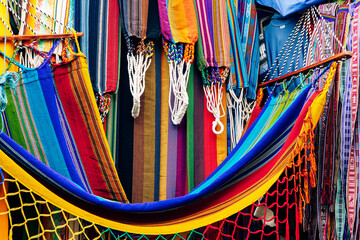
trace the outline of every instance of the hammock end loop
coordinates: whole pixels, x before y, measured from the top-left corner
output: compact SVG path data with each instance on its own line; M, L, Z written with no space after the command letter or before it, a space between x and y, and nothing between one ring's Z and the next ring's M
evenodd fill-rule
M139 116L140 110L140 99L136 98L133 98L133 105L131 113L133 118L137 118Z
M217 117L217 119L216 117L212 124L212 129L215 134L218 135L222 133L223 133L224 129L224 126L220 119L220 118ZM219 128L221 129L217 130L217 126L221 127Z

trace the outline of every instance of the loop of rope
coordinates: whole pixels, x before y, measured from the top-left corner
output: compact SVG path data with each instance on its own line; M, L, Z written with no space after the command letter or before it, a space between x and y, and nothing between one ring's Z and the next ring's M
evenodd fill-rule
M212 113L216 120L213 122L212 129L215 134L220 134L224 131L224 127L220 120L221 117L225 116L224 108L222 103L223 91L223 84L229 73L229 69L227 68L218 69L212 68L211 71L211 80L208 80L210 84L203 84L203 88L207 101L207 108L210 113ZM220 126L220 130L216 130L216 126Z

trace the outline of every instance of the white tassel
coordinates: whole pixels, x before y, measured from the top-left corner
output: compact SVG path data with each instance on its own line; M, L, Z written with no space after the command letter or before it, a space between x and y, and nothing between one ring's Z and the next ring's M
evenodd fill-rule
M139 116L140 110L140 98L143 93L144 93L145 87L145 76L146 72L150 65L151 61L151 57L147 56L146 57L144 53L141 53L134 56L133 54L127 54L128 66L130 89L133 99L132 116L135 118Z
M174 62L170 62L169 67L170 76L169 97L169 106L171 115L171 119L174 125L179 125L181 122L186 112L188 104L189 104L189 100L187 92L187 87L189 76L191 64L192 63L186 62L184 60L177 64Z
M231 149L233 149L242 137L244 130L246 124L249 119L252 112L255 106L256 101L249 102L248 99L243 97L244 93L244 89L241 89L240 95L241 96L237 97L233 89L230 89L227 95L227 101L229 112L230 121ZM232 110L234 110L235 114L233 117Z
M203 87L204 91L207 101L207 108L210 113L212 113L215 118L215 119L212 124L212 129L215 134L221 134L224 130L224 126L220 119L221 117L225 116L225 112L222 103L222 95L223 97L222 85L224 84L216 82L218 83L211 84ZM221 127L219 128L221 129L217 130L217 126Z

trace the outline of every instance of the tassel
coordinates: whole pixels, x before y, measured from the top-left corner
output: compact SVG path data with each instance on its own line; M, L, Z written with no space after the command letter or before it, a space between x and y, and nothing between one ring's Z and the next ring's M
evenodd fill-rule
M153 54L154 42L150 41L145 45L144 38L139 42L136 53L132 41L127 37L125 37L128 47L128 55L127 53L128 66L129 80L130 90L133 97L133 105L131 115L132 113L133 118L138 118L140 111L140 99L145 89L145 74L151 63L151 59Z
M219 118L225 116L225 112L222 104L223 90L222 92L223 85L229 73L229 69L227 68L221 69L223 68L211 69L207 69L203 70L204 85L203 88L207 101L207 108L210 113L212 113L215 119L212 124L212 129L215 134L221 134L224 130L224 126ZM209 75L208 71L212 71ZM221 127L217 130L217 126Z
M170 111L171 119L174 125L179 125L181 122L186 112L189 101L187 91L187 87L190 71L191 65L193 61L194 55L194 44L186 44L184 49L184 44L180 43L178 44L170 43L164 40L164 49L166 53L169 64L170 83L169 90L169 107Z

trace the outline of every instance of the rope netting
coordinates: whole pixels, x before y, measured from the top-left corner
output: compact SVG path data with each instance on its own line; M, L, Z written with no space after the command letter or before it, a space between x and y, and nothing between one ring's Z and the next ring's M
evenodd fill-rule
M2 220L0 226L2 230L8 230L9 239L210 239L289 239L293 235L297 240L301 235L301 224L305 225L307 220L305 212L310 210L306 207L310 200L310 195L309 187L316 187L316 167L314 151L314 134L311 119L310 110L303 124L303 129L309 129L301 133L293 144L293 149L286 161L285 169L281 176L265 195L256 202L234 215L219 222L189 232L170 235L149 236L116 231L107 227L95 224L72 214L41 197L36 190L27 188L25 183L16 179L5 169L1 169L0 190L0 219L7 219L8 225Z

